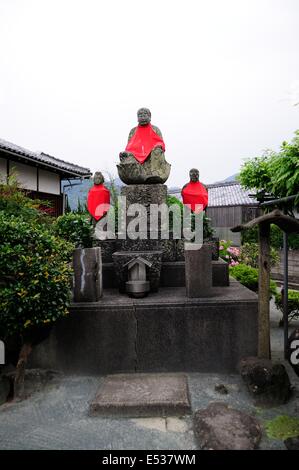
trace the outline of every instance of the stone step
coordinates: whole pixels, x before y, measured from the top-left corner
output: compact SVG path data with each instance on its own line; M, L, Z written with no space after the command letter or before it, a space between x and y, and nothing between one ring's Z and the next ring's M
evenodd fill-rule
M93 416L110 417L108 416L134 417L151 417L182 416L191 413L191 406L189 398L188 384L186 375L182 374L139 374L125 374L109 375L105 377L89 407L89 414Z

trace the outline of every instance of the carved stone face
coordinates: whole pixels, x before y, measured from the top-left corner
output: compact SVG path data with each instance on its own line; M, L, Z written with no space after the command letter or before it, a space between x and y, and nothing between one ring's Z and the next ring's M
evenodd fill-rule
M193 168L194 169L191 169L189 173L191 183L192 182L198 182L199 180L199 171L197 169Z
M104 178L101 172L100 173L99 171L94 173L93 182L94 180L94 185L99 185L104 183Z
M139 125L146 125L150 123L151 119L151 113L149 109L147 108L140 108L137 113L137 116Z

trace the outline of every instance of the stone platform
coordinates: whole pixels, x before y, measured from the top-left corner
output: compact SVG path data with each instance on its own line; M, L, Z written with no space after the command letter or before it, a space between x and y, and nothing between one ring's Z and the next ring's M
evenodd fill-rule
M162 262L160 281L160 285L163 287L185 287L185 261L176 261L174 262ZM221 259L217 261L212 261L212 281L214 287L225 286L229 286L229 268L227 263ZM104 288L116 288L118 285L113 263L103 263L103 282Z
M185 288L160 288L158 292L142 299L133 299L119 293L117 289L104 289L104 297L98 303L78 303L71 306L69 317L56 323L49 338L35 348L32 354L31 367L49 368L69 373L94 374L105 374L131 372L181 372L185 371L210 372L231 372L236 370L241 357L257 355L257 295L232 279L229 287L213 287L213 297L194 299L187 298Z
M89 415L106 417L113 416L131 417L176 416L182 416L191 413L191 405L189 399L187 376L180 374L119 374L105 377L94 398L89 407Z

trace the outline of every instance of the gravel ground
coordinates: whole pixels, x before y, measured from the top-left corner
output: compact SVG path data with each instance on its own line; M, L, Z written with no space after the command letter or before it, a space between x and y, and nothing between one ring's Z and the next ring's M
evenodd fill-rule
M196 449L192 428L192 417L172 418L140 418L136 419L120 418L111 419L88 416L88 406L101 382L101 377L62 376L58 375L22 402L5 404L0 407L0 449L133 449L156 450L183 449ZM250 413L256 416L262 424L267 420L282 414L299 416L299 378L288 368L294 391L292 399L285 405L269 409L256 408L247 392L245 387L238 375L196 373L188 375L191 402L193 411L206 407L210 401L223 401L236 408ZM271 309L272 329L271 333L273 357L282 358L282 346L283 330L277 326L280 315L272 304ZM260 449L285 449L283 442L268 439L264 433ZM225 384L229 393L223 396L214 390L215 384Z

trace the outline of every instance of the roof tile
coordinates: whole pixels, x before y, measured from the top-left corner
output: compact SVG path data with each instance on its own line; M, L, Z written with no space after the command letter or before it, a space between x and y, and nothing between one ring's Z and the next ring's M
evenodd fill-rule
M4 140L5 139L0 139L0 149L6 150L21 156L26 157L41 163L45 163L45 164L63 171L70 172L76 175L81 176L86 176L91 175L90 169L74 164L65 161L44 153L42 152L36 152L28 150L22 147Z

